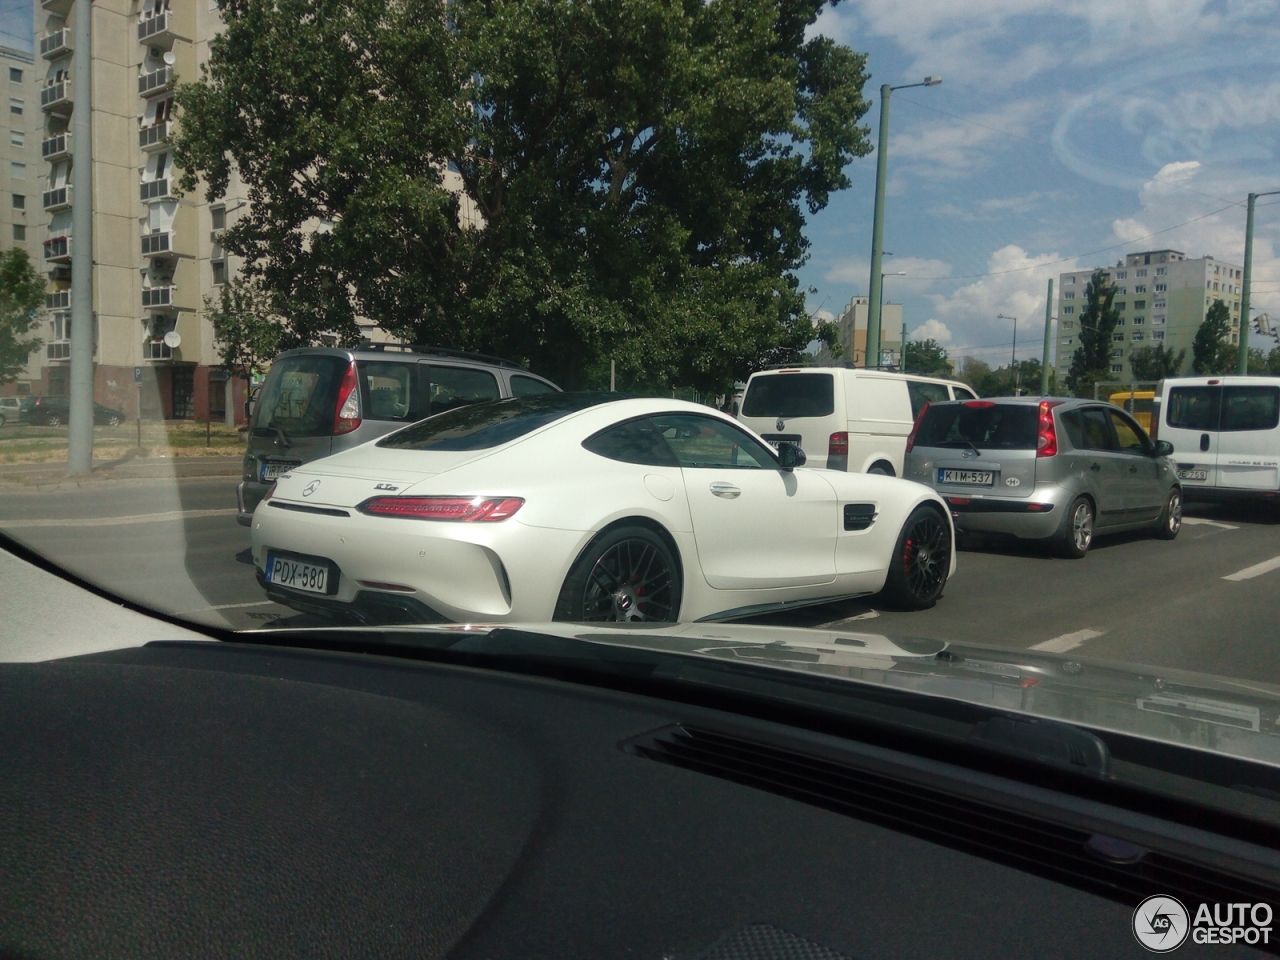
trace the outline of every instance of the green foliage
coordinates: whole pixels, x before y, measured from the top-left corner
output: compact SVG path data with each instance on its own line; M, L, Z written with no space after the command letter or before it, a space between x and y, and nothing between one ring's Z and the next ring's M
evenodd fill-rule
M1276 347L1271 350L1267 356L1266 365L1266 373L1276 376L1280 376L1280 347Z
M181 122L175 153L187 191L203 180L210 199L224 194L234 168L252 203L223 239L273 293L275 309L303 341L327 331L350 343L360 315L405 338L509 356L569 387L605 384L612 358L622 386L679 383L719 393L760 365L792 360L816 337L794 272L808 256L804 217L825 207L831 192L849 186L844 166L871 150L862 118L865 57L822 36L805 39L825 0L719 0L710 4L669 0L457 0L445 5L376 0L225 0L220 7L227 28L214 42L205 76L177 91ZM833 344L836 331L823 324L816 338Z
M1117 289L1102 268L1097 268L1092 275L1085 290L1085 304L1079 319L1079 346L1075 352L1065 382L1067 389L1078 397L1093 397L1093 384L1113 379L1110 370L1113 332L1119 320L1119 315L1113 304Z
M1129 358L1131 372L1135 381L1156 381L1177 375L1185 361L1186 351L1183 347L1175 355L1172 349L1161 345L1133 349Z
M26 251L18 247L0 253L0 384L15 381L26 365L30 354L39 349L43 342L38 337L27 336L39 325L44 300L45 281L31 263Z
M933 339L916 341L908 340L904 350L904 371L939 376L952 376L952 366L948 359L947 351Z
M274 314L271 298L256 280L237 277L222 287L219 297L205 296L204 309L213 326L215 338L214 344L224 367L246 380L263 368L281 351L305 344Z
M1017 361L1015 366L1002 366L993 370L985 362L972 360L968 361L963 379L982 397L1014 396L1016 391L1018 396L1039 396L1040 390L1042 365L1039 358ZM1056 371L1051 369L1049 377L1049 394L1054 395L1057 390Z
M1192 344L1193 356L1192 370L1196 375L1211 375L1232 373L1238 369L1239 347L1229 342L1231 328L1229 311L1225 303L1219 299L1214 301L1206 313L1205 319L1197 330Z

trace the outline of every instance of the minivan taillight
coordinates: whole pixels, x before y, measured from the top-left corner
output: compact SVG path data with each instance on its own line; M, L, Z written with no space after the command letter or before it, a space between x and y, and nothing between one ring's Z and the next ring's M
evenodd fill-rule
M337 400L333 431L334 435L342 435L353 431L361 425L359 401L358 382L354 360L347 368L340 385Z
M918 432L931 403L927 401L920 411L915 420L906 440L905 452L910 453L914 446Z
M1037 458L1055 456L1058 451L1056 428L1052 411L1053 407L1057 405L1062 401L1042 401L1039 405L1039 417L1037 437Z
M827 468L835 470L848 471L848 431L841 431L830 434L827 458Z

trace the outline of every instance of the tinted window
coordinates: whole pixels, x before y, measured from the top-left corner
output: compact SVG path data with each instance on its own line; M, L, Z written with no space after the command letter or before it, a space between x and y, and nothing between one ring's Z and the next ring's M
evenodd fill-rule
M332 433L337 394L341 381L349 366L349 361L342 357L329 355L288 357L276 362L271 369L254 409L253 432L255 436L276 436L276 429L282 429L288 437L307 437L326 436Z
M945 385L925 382L908 381L908 390L910 398L913 420L924 407L926 403L935 402L944 402L950 399L948 389Z
M531 377L514 375L510 377L510 387L512 395L516 397L539 395L557 392L553 387L546 383Z
M748 417L819 417L831 415L834 411L834 391L832 375L827 373L800 373L759 376L751 379L742 407L742 415Z
M1280 421L1280 388L1267 386L1225 386L1223 390L1220 430L1227 432L1275 429Z
M1146 443L1139 429L1118 413L1112 411L1110 414L1112 423L1118 443L1119 449L1128 452L1145 454L1147 449Z
M417 420L427 415L425 398L418 382L417 371L418 364L392 361L357 361L364 393L364 417L375 420Z
M497 400L500 395L496 378L489 372L474 368L440 366L432 364L430 368L430 398L429 413L433 415L483 401Z
M426 419L378 441L380 447L420 450L458 451L487 449L507 443L570 414L610 399L608 394L569 394L558 393L536 397L518 398L467 405Z
M1169 393L1167 421L1168 426L1201 431L1214 431L1218 429L1219 411L1221 387L1175 387Z
M651 419L672 450L680 466L694 468L775 469L778 463L765 447L744 431L726 422L713 418L694 415L663 415Z
M977 398L975 394L968 390L960 387L953 387L956 399L960 400L967 399L975 399Z
M1108 420L1108 412L1099 408L1086 408L1078 412L1080 418L1082 430L1082 442L1078 445L1084 449L1105 451L1117 449L1115 437L1112 432Z
M679 465L666 440L648 418L628 421L608 428L583 442L583 446L591 452L610 459L628 463L664 466L675 466Z
M1037 444L1038 407L1021 404L969 406L959 403L930 406L923 419L916 441L917 445L964 448L971 446L981 449L1034 450Z

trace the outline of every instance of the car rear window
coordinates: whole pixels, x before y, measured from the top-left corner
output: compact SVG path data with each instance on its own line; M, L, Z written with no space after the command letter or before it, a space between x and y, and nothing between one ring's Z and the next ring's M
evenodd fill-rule
M304 355L282 358L272 366L254 409L253 436L273 437L281 429L289 438L326 436L332 433L338 389L350 362L341 356L327 355Z
M618 394L551 394L469 404L429 418L379 440L377 446L395 449L461 451L488 449L507 443L570 414L600 403L618 399Z
M834 395L833 376L828 373L789 373L753 377L749 384L741 411L744 417L775 417L787 419L797 417L824 417L834 413Z
M972 401L968 403L948 403L929 406L916 437L916 445L921 446L1013 450L1035 450L1037 445L1038 407L1022 404L988 404L982 401Z
M1216 386L1197 386L1193 387L1175 387L1169 393L1167 422L1170 427L1204 431L1214 431L1218 429L1219 407L1221 396L1221 388Z

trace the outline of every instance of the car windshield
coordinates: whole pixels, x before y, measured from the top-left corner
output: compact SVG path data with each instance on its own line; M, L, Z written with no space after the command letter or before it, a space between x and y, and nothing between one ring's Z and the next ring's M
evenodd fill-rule
M925 412L915 442L921 447L971 447L981 450L1035 450L1037 446L1038 407L1025 404L999 404L988 401L969 401L961 403L949 403L930 405Z

